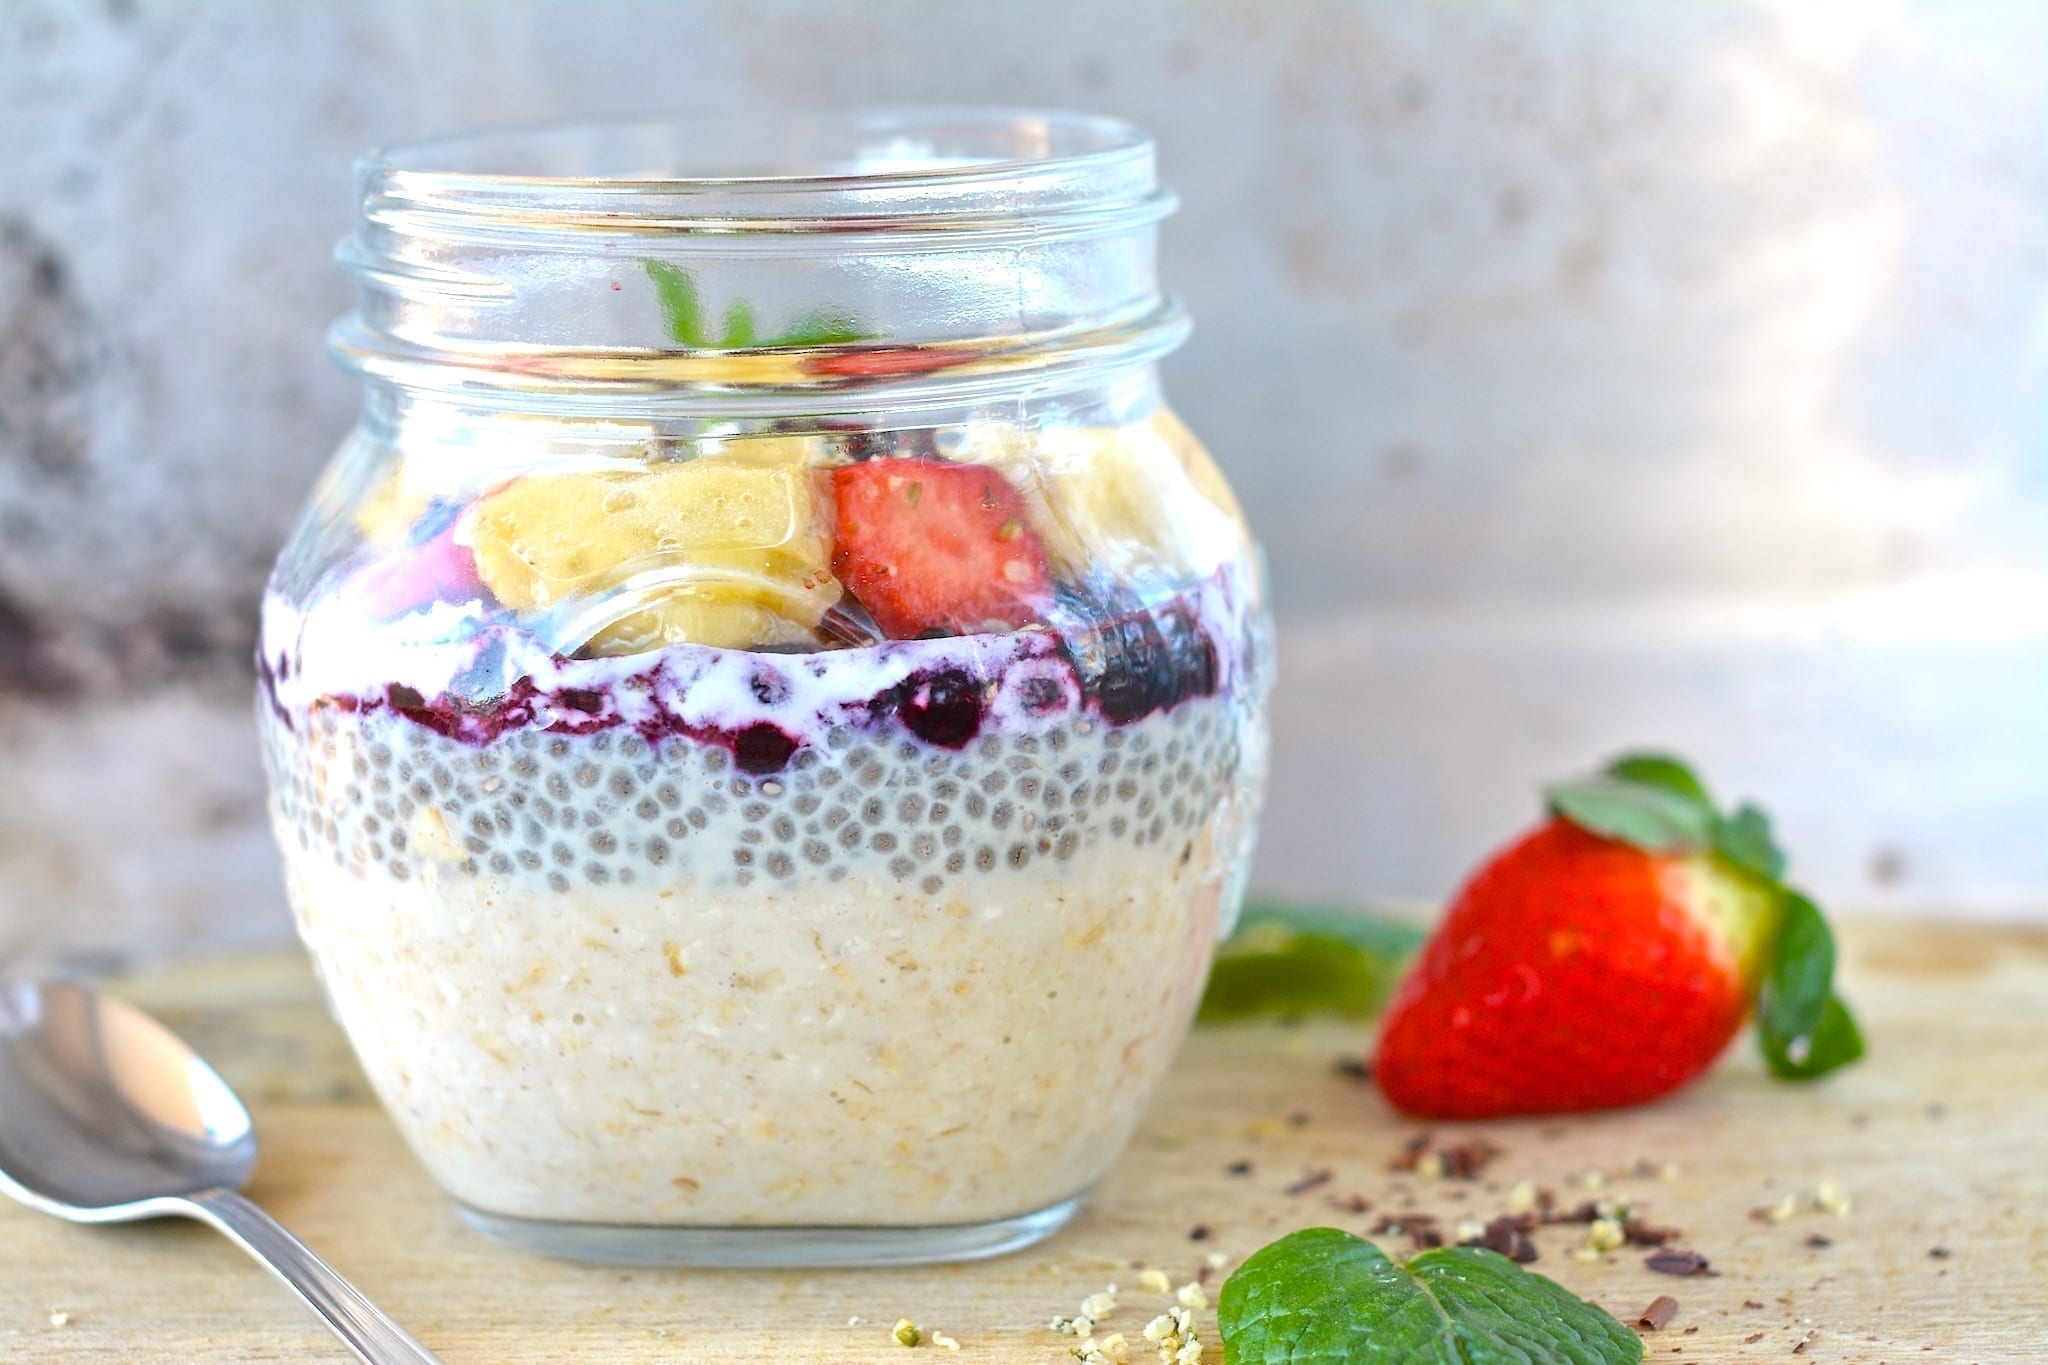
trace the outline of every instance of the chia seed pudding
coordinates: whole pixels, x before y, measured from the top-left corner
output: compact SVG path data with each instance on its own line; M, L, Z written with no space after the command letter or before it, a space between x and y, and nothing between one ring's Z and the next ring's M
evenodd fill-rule
M569 1255L723 1264L952 1259L1018 1247L1058 1227L1127 1141L1193 1016L1213 950L1239 902L1264 779L1268 628L1256 551L1215 463L1162 401L1154 364L1186 331L1155 279L1155 222L1172 207L1137 129L1078 116L955 111L682 120L476 135L380 154L359 167L360 222L343 250L361 305L333 333L336 355L365 378L365 406L280 560L262 608L259 722L291 906L336 1011L402 1136L478 1227L521 1246Z
M1121 627L1157 642L1149 678L1088 677L1053 632L896 643L789 658L676 646L650 657L512 662L516 646L491 631L473 637L474 656L513 666L525 685L481 705L420 676L336 685L319 671L360 672L361 655L329 662L302 645L316 621L273 597L266 619L265 750L299 926L379 1095L436 1180L471 1208L523 1218L628 1223L851 1225L970 1223L1014 1215L1084 1191L1123 1145L1184 1032L1244 860L1261 743L1248 700L1260 661L1231 584L1221 580Z

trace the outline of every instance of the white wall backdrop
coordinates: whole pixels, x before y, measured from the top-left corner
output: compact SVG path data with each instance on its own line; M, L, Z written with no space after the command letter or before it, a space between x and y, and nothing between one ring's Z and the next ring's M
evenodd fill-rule
M289 932L261 814L245 662L266 562L356 398L321 353L321 330L348 300L328 253L347 223L349 158L374 143L490 122L674 107L979 99L1101 108L1151 126L1185 207L1168 229L1170 275L1199 322L1169 381L1236 481L1269 548L1283 626L1274 795L1259 880L1279 890L1336 897L1432 896L1532 814L1536 782L1629 743L1674 743L1777 811L1807 881L1844 908L1918 908L1977 915L2048 914L2048 6L1980 0L1699 0L1688 4L1225 0L1208 3L409 3L15 0L0 11L0 958L170 951Z

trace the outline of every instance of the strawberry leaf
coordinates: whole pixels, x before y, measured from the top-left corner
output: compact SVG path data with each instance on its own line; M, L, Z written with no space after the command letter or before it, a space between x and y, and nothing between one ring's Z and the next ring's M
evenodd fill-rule
M1602 775L1554 785L1545 794L1552 813L1591 833L1620 841L1652 853L1690 853L1711 846L1716 818L1711 806L1664 786L1624 777Z
M1608 776L1659 788L1709 809L1713 804L1705 785L1685 763L1669 755L1649 753L1627 754L1611 762L1605 771Z
M1786 858L1774 841L1768 818L1755 805L1744 803L1729 817L1715 819L1712 837L1713 848L1723 857L1766 881L1775 882L1781 880L1786 868Z
M1291 1233L1254 1254L1224 1282L1216 1315L1226 1358L1232 1365L1498 1365L1539 1361L1570 1365L1632 1365L1644 1357L1641 1339L1606 1312L1488 1249L1457 1247L1427 1251L1398 1266L1370 1242L1333 1228L1313 1228Z
M1836 952L1831 931L1817 907L1805 895L1786 889L1784 915L1758 1006L1758 1041L1769 1068L1780 1080L1816 1079L1863 1056L1864 1041L1851 1013L1832 989Z

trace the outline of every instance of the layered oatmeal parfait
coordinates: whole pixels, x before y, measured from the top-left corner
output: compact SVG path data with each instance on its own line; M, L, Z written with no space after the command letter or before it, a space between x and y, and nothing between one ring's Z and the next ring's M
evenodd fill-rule
M361 291L334 347L366 381L366 406L281 560L264 603L259 714L292 907L338 1015L407 1143L474 1224L502 1240L562 1255L704 1263L871 1263L993 1255L1056 1230L1125 1144L1183 1036L1242 887L1263 777L1267 631L1256 553L1216 466L1160 399L1154 363L1186 330L1154 278L1155 223L1170 209L1142 134L1103 119L955 111L589 126L449 139L371 157L359 171L361 221L341 252Z

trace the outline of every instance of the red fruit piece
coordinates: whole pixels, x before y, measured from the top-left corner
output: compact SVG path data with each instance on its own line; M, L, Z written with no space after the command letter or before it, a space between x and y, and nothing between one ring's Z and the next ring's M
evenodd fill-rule
M1390 1102L1413 1114L1446 1119L1615 1108L1652 1100L1687 1083L1709 1068L1740 1026L1756 993L1781 912L1777 887L1712 851L1652 852L1555 818L1481 868L1462 891L1396 992L1383 1020L1373 1074Z
M837 500L837 531L832 570L890 638L908 639L936 631L954 634L1008 631L1039 619L1052 602L1052 585L1042 542L1028 524L1023 500L998 472L981 465L915 458L890 458L845 465L832 471Z
M466 601L478 595L482 588L471 551L456 541L452 524L422 544L385 550L353 579L345 590L355 597L372 619L390 620L438 601Z

